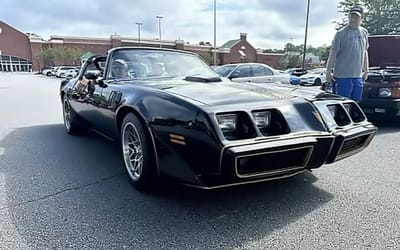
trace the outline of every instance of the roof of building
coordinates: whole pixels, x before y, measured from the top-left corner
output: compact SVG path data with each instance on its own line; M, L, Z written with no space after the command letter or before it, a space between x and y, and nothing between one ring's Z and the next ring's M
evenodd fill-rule
M221 46L221 48L231 48L235 46L235 45L241 41L240 39L233 39L235 40L230 40L226 42L226 43Z

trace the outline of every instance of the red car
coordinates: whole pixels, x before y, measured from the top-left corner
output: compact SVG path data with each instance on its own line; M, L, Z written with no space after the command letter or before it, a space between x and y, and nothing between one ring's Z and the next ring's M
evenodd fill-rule
M364 85L363 98L359 104L362 108L367 116L372 119L385 119L400 118L400 35L385 35L383 36L370 36L369 39L370 46L369 51L370 69L370 73L368 78Z

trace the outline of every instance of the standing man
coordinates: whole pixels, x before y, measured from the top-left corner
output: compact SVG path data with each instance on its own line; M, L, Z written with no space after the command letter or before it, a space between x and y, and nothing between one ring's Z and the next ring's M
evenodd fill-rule
M368 39L368 33L366 29L360 26L364 15L362 7L357 6L351 9L349 15L349 24L337 32L333 40L327 65L327 74L326 81L329 83L336 84L336 93L339 95L350 98L356 101L360 101L362 97L363 83L368 77L368 72L369 64L367 51L369 46ZM332 76L332 68L335 68Z

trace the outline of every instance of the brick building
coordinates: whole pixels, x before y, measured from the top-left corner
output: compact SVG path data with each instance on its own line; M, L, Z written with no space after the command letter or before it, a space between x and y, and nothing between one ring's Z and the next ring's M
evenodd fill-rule
M160 40L141 39L140 44L137 38L127 37L116 35L112 35L108 38L101 38L70 36L50 36L50 40L45 40L34 34L24 33L1 21L0 22L0 71L39 71L46 63L38 56L40 52L47 48L71 48L78 49L84 53L102 54L111 48L122 46L135 46L156 47L160 46ZM273 67L277 67L282 54L262 53L254 48L247 40L247 33L241 33L239 39L231 40L217 48L217 61L218 65L242 62L258 62L267 64ZM182 40L168 41L164 39L161 43L162 47L190 51L199 54L207 63L212 64L213 58L213 49L211 44L206 43L194 44L190 44ZM51 64L56 65L74 65L80 63L69 60L54 59Z
M30 40L28 35L16 29L1 21L0 22L0 71L30 71L32 67L32 52Z

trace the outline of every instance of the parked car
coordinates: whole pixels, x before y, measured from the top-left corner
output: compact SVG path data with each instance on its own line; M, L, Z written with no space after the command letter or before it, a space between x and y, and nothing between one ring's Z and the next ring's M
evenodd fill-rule
M53 67L46 67L42 69L41 72L42 74L47 76L51 76L51 73L53 69Z
M364 84L362 99L359 104L367 116L371 119L377 120L382 119L396 119L400 118L400 56L399 35L381 35L377 36L369 36L369 61L371 68L367 79ZM323 84L322 89L328 92L335 92L335 86L327 83Z
M119 47L109 50L106 56L95 56L88 59L83 66L77 78L62 80L60 87L60 96L62 104L65 129L71 135L90 129L120 144L124 165L130 181L137 189L153 188L161 178L195 187L207 189L285 178L352 156L367 147L376 134L376 127L369 122L356 102L323 92L276 83L235 83L219 76L195 53L167 49ZM100 66L105 62L105 67Z
M293 85L298 85L302 82L301 81L300 77L294 75L290 75L290 83Z
M290 83L293 85L299 85L300 83L300 77L299 77L295 75L289 75ZM283 74L287 74L287 71L278 71Z
M51 70L51 76L56 76L56 74L57 70L61 67L60 66L56 66L52 68L54 69Z
M79 68L75 68L71 69L66 72L65 73L64 75L63 73L63 77L69 78L73 78L77 76L79 72Z
M285 69L285 73L296 76L300 77L301 76L307 73L308 72L305 68L304 70L301 68L290 68L286 70Z
M301 76L300 79L300 83L301 85L320 86L326 81L326 69L324 68L316 68L318 69L313 69L308 71L308 73Z
M372 119L385 119L400 118L400 68L384 67L386 68L375 68L371 69L367 80L364 84L362 101L359 103L368 117Z
M61 66L60 68L59 66L55 74L57 76L55 77L62 78L67 76L67 75L70 71L71 70L75 70L75 67L73 66Z
M267 65L258 63L242 63L240 64L229 64L217 67L215 70L221 77L226 77L235 82L253 82L257 83L272 82L277 82L285 84L290 84L290 75L279 71Z

